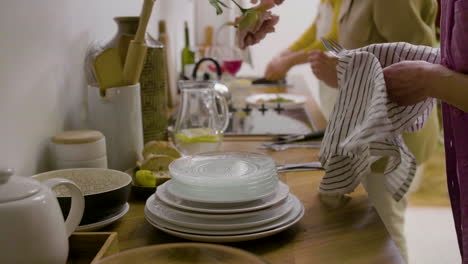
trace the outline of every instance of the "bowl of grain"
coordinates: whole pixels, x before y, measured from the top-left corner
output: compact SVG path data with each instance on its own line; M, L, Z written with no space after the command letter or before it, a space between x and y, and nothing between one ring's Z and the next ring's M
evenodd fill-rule
M95 168L78 168L72 169L55 170L35 175L32 177L41 182L53 178L64 178L74 182L80 187L85 197L85 210L80 225L87 225L101 221L119 213L127 202L129 196L132 179L129 175L123 172L109 169ZM65 219L68 214L71 202L71 198L68 190L62 186L58 186L53 189L55 193Z

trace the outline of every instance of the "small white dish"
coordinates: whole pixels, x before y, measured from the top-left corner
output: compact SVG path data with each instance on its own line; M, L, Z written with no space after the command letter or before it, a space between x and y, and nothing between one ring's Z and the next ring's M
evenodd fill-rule
M277 107L279 103L283 107L287 108L291 108L300 106L306 102L306 97L301 95L290 94L282 93L267 93L263 94L255 94L250 96L246 98L246 102L251 105L258 106L264 105L266 107Z
M208 230L189 228L173 224L158 217L153 214L145 207L145 215L147 220L156 224L175 231L194 234L203 235L236 235L254 233L276 228L286 224L296 219L303 210L302 205L299 200L295 196L291 195L291 197L294 201L293 209L283 216L267 224L244 229L226 230Z
M292 210L294 203L294 199L288 198L285 203L278 207L262 215L243 217L245 218L231 219L206 219L193 217L181 214L176 211L161 204L156 204L148 199L145 207L154 215L176 225L182 226L190 228L209 230L229 230L247 228L262 225L274 221Z
M130 207L128 203L127 202L119 213L111 217L98 222L86 225L79 226L74 230L77 232L89 232L97 230L111 224L116 221L122 217L128 212Z
M287 198L289 191L289 186L280 181L279 180L278 188L275 193L264 198L244 203L225 205L227 204L211 203L201 203L183 199L174 196L167 191L167 182L157 187L155 195L165 203L171 206L184 210L196 212L216 214L223 214L247 212L264 209L280 202Z
M302 206L302 210L300 214L296 218L290 222L284 225L282 225L276 228L260 232L252 233L248 234L234 235L219 236L215 235L200 235L181 232L175 231L164 227L148 219L147 219L150 224L164 232L175 236L181 238L196 241L212 243L221 243L236 242L252 240L261 238L273 235L287 229L298 222L302 218L304 214L304 210Z

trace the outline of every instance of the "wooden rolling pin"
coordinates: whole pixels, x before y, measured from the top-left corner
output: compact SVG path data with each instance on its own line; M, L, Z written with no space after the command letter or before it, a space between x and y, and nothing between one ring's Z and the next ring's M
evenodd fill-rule
M135 34L135 39L131 41L128 50L125 61L123 73L124 77L124 82L128 85L132 85L138 83L141 74L145 59L146 55L146 51L145 36L146 30L152 11L155 0L144 0L142 10L140 15L139 24L136 35Z

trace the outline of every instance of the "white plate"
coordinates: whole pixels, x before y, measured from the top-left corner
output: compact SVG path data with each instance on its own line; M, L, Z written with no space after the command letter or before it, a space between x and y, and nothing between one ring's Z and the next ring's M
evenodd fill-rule
M169 193L178 198L203 203L233 204L244 203L264 198L273 194L278 188L278 179L275 174L276 178L263 185L255 186L251 188L243 187L234 187L228 188L227 186L223 188L221 187L216 187L217 190L210 190L210 188L205 190L181 184L173 179L168 181L166 189Z
M222 214L202 213L194 212L176 208L166 204L162 201L154 194L148 198L146 203L148 207L154 206L156 205L165 207L169 211L174 211L178 214L184 215L196 218L202 219L225 220L229 220L242 218L249 217L265 215L273 211L277 210L277 208L282 206L288 199L283 200L280 202L269 207L265 208L261 210L252 211L240 213L228 214Z
M278 233L290 227L296 223L302 218L304 214L304 210L302 206L301 207L302 211L294 220L286 224L273 229L249 234L237 235L220 236L206 235L198 235L175 231L161 226L147 219L150 224L164 232L173 235L177 237L195 241L205 242L212 243L218 243L237 242L257 239L273 235Z
M151 213L146 207L145 209L145 216L148 221L161 226L175 231L193 234L202 235L236 235L245 234L256 233L267 230L276 228L286 224L296 219L303 209L301 203L295 196L291 195L294 202L293 208L285 215L271 222L264 225L259 226L250 228L230 230L206 230L189 228L181 226L175 225L160 218Z
M279 180L278 188L276 192L270 196L257 200L245 203L225 205L227 204L207 203L201 203L178 198L170 194L166 189L166 183L157 187L156 192L156 196L168 205L181 209L196 212L218 214L238 213L259 210L266 208L278 203L287 198L289 191L289 186L280 181Z
M293 198L288 198L285 203L282 204L278 207L261 215L257 215L234 219L206 219L193 217L181 214L175 210L161 204L156 204L152 201L149 198L146 203L146 208L154 215L173 224L190 228L209 230L228 230L248 228L265 224L273 221L288 213L293 208L294 202Z
M126 203L122 209L118 214L113 216L109 218L95 223L79 226L74 230L77 232L88 232L97 230L111 224L119 219L125 215L128 211L130 207L128 203Z
M277 94L273 93L266 93L264 94L255 94L250 96L246 98L246 102L251 105L258 106L265 105L265 107L277 107L278 103L279 102L268 102L271 100L282 98L291 101L284 102L280 102L281 107L297 107L305 103L306 101L306 97L301 95L298 95L282 93Z

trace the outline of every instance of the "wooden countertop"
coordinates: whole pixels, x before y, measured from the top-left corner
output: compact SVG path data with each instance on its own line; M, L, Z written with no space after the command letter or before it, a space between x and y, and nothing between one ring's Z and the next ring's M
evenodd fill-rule
M256 240L227 244L256 254L271 263L311 264L316 263L325 264L404 263L395 245L391 239L376 211L372 209L367 199L367 195L361 186L351 196L351 201L338 210L332 210L323 206L318 198L318 185L323 175L323 171L286 172L280 175L281 180L289 185L290 191L300 199L305 209L305 215L299 222L287 230L275 235ZM155 244L179 242L186 242L186 240L177 238L160 231L149 224L144 217L144 211L145 201L132 197L129 202L131 207L128 213L120 220L102 230L118 232L119 246L121 251L128 249ZM245 151L265 153L271 155L278 164L316 161L318 157L318 149L290 149L286 151L274 152L257 149L258 145L269 139L265 137L226 137L223 146L224 150L231 151ZM312 98L305 103L307 110L311 115L316 130L326 128L326 122ZM287 91L290 92L311 95L297 89Z
M324 172L319 171L305 171L284 173L280 175L281 180L289 185L290 191L300 199L305 208L305 215L300 221L289 229L273 236L251 241L225 244L255 253L271 263L289 263L293 264L306 263L347 264L380 263L404 263L398 251L377 214L369 205L365 191L361 188L352 194L352 199L346 206L338 210L332 210L323 206L318 199L317 193L318 185ZM177 238L158 230L149 224L144 218L144 209L145 201L132 197L130 201L130 211L120 220L101 231L107 231L118 232L120 250L124 250L154 244L181 242L187 242L186 240ZM251 140L243 141L239 138L226 138L224 145L224 150L249 151L268 153L279 163L312 161L317 159L317 150L309 149L291 149L287 151L271 152L257 149L258 145L263 142Z

